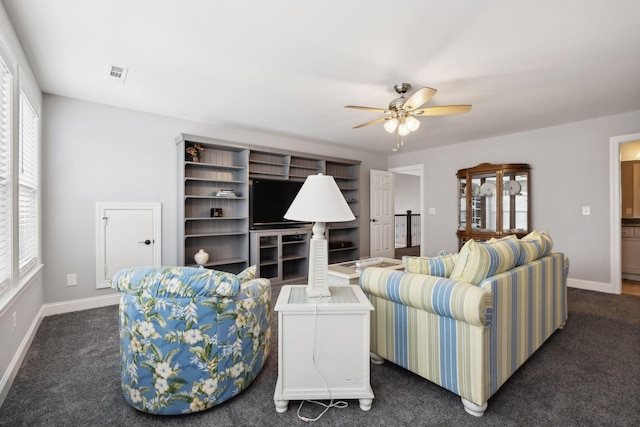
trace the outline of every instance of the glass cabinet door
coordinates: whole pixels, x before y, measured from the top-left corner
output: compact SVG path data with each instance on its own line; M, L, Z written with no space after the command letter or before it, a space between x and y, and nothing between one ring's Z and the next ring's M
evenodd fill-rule
M529 230L528 217L528 174L523 172L510 172L504 174L503 179L502 203L503 211L503 230L504 234L523 233Z
M462 178L458 180L458 202L459 206L458 213L459 211L458 222L458 230L462 231L466 230L467 217L466 202L466 190L467 192L466 178Z
M458 179L458 200L459 210L457 234L460 246L471 238L482 241L513 234L521 238L530 231L530 166L526 164L496 164L484 163L475 167L459 170L456 175Z
M497 195L496 174L490 174L472 175L472 181L473 195L471 199L472 205L472 213L471 217L472 227L472 231L485 232L496 232L497 218Z

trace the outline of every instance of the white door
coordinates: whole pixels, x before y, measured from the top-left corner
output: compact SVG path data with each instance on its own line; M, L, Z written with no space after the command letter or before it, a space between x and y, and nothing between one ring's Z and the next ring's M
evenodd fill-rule
M160 236L159 205L137 205L129 204L117 205L113 204L107 205L98 204L98 254L96 266L97 288L109 287L112 276L121 269L131 267L160 265Z
M395 253L394 232L394 206L393 183L393 174L387 171L371 170L370 173L370 257L382 257L393 258Z

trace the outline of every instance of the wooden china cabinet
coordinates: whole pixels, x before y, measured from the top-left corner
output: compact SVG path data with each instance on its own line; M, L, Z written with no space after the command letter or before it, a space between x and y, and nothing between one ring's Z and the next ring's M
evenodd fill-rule
M457 174L458 184L458 198L459 210L457 235L460 248L469 239L482 241L513 234L520 238L528 234L531 228L531 204L530 166L526 164L497 164L483 163L474 167L458 170Z

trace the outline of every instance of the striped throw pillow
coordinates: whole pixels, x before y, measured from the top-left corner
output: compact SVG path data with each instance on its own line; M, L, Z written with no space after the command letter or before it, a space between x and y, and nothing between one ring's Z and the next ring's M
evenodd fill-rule
M518 240L514 235L499 239L494 239L488 242L477 242L472 239L466 242L460 251L458 258L450 278L453 279L473 284L478 285L486 278L515 267L520 259L520 245Z
M431 258L427 257L421 257L403 256L402 259L406 272L442 277L448 278L451 274L454 268L458 254L448 255L440 256Z
M549 234L545 231L541 232L535 230L520 239L521 249L521 254L519 262L519 265L531 262L537 259L550 254L553 246L553 242Z

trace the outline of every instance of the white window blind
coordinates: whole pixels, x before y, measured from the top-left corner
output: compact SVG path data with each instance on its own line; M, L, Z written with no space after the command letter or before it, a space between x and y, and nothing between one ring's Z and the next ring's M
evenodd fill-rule
M38 249L38 170L38 117L22 90L20 96L19 158L18 198L19 264L19 275L23 275L36 265Z
M0 295L9 287L11 271L11 252L12 248L11 239L11 153L11 97L12 75L0 56Z

